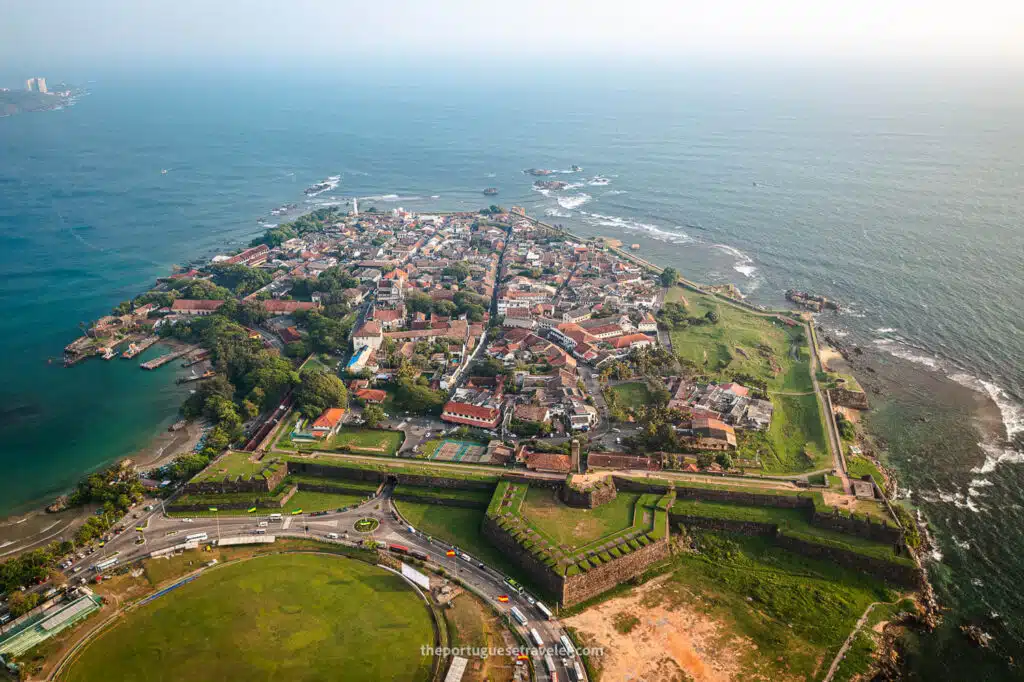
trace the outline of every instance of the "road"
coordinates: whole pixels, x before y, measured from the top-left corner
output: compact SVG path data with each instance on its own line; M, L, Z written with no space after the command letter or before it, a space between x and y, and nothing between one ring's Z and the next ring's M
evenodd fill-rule
M525 627L511 621L514 628L529 641L528 628L536 628L547 648L557 645L561 636L567 635L557 620L548 621L526 598L504 584L504 574L474 558L469 562L457 556L448 558L446 551L452 547L440 541L409 530L392 503L389 490L381 495L349 510L314 517L309 515L287 516L280 522L270 522L267 516L243 516L195 517L191 522L165 516L157 509L136 520L134 524L145 528L146 543L135 544L138 534L128 531L114 538L94 554L76 562L66 573L71 581L94 576L92 565L116 555L120 565L146 557L152 552L183 543L187 534L206 532L211 540L251 534L261 521L268 521L268 533L278 537L304 537L329 542L338 542L327 538L327 533L336 533L350 543L361 541L362 535L354 531L354 523L361 518L373 517L381 524L373 534L375 540L398 544L426 553L433 568L443 568L446 574L454 576L503 614L509 614L511 607L516 606L529 620ZM533 659L537 680L549 680L542 658L534 654ZM554 656L559 680L568 680L566 661ZM508 603L498 602L499 595L508 595Z

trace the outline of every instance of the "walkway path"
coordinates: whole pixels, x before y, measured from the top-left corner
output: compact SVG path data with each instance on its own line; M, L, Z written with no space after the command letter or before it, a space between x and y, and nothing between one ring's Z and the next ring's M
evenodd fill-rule
M868 606L863 614L857 622L853 630L848 637L833 660L827 673L821 682L830 682L837 670L840 663L852 644L855 637L866 622L870 613L875 606L883 604L892 604L897 602L874 602L868 605Z

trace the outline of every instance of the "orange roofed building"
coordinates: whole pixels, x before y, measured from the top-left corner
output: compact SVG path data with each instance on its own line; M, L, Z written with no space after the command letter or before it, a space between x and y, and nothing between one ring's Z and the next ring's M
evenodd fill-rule
M328 408L313 422L311 430L312 434L315 438L324 438L334 434L340 426L345 413L344 408Z

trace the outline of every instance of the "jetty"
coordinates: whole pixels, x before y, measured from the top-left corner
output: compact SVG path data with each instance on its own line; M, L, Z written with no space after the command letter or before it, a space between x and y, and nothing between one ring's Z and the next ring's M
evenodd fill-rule
M176 381L177 384L183 384L212 378L217 373L212 370L208 370L201 375L192 374L191 376L179 377Z
M195 349L191 347L188 348L172 352L142 363L140 365L141 369L152 370L158 368L166 364L191 352Z
M159 341L160 337L153 335L144 338L136 343L131 343L126 351L122 352L122 358L127 359L131 359L147 349Z
M186 360L182 363L182 367L190 367L203 361L210 357L210 351L205 350L186 358Z

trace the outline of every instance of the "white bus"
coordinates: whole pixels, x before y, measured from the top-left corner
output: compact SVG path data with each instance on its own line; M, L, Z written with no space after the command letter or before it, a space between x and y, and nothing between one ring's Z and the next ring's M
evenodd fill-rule
M564 635L560 636L560 641L565 650L570 657L576 654L575 648L573 647L572 643L568 637Z
M542 613L547 620L553 620L553 614L541 601L536 601L535 605L538 611Z
M531 638L535 645L539 648L544 648L544 642L535 628L530 628L530 634Z
M113 566L118 563L118 558L114 557L115 558L110 558L100 562L94 565L93 569L98 572L106 569Z
M549 675L552 682L557 682L557 670L555 666L554 660L550 654L545 654L544 659L545 667Z
M186 536L186 542L204 541L208 539L208 534L205 532L190 534Z
M282 519L282 514L278 513L274 513L269 515L268 519L270 520L268 521L281 521Z
M513 606L510 611L512 616L520 625L525 626L528 622L526 617L524 615L517 607Z

